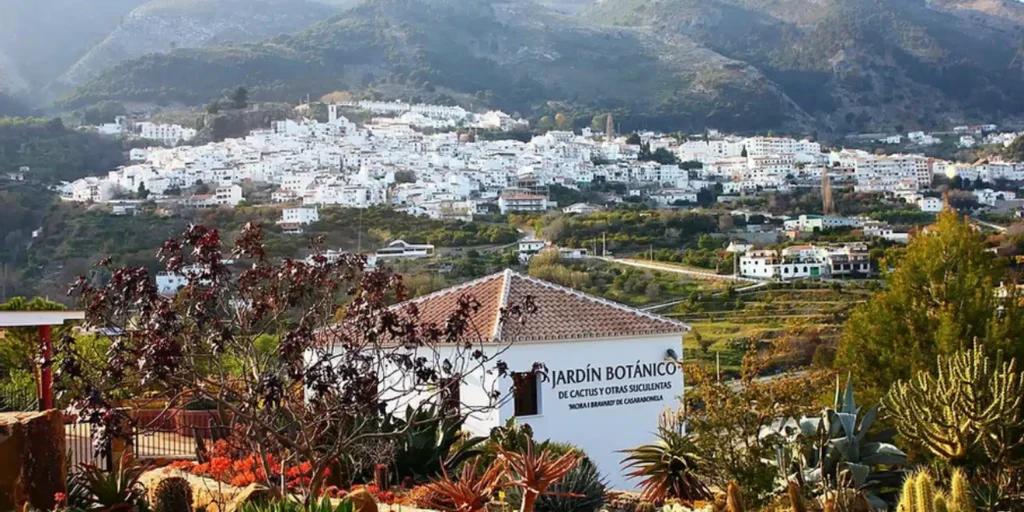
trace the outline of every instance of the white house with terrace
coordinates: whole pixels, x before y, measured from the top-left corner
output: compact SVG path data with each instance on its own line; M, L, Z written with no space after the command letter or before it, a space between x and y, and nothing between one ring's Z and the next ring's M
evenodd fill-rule
M455 365L441 390L425 387L411 397L381 396L392 411L427 402L444 407L459 407L468 417L464 427L470 434L485 436L512 418L533 428L535 438L570 443L584 450L608 480L610 488L631 489L637 482L627 479L621 467L622 450L652 442L660 413L667 408L678 408L684 380L679 364L687 325L507 270L413 300L421 323L443 326L462 297L471 297L481 304L471 318L473 342L487 355L507 364L508 373L502 376L490 366L482 368L469 358L457 357L462 345L418 350L433 360L449 359ZM521 302L529 296L537 309L522 322L502 322L502 310ZM380 361L378 375L392 376L381 382L380 390L415 389L414 383L404 381L387 367L388 363ZM503 397L497 407L490 407L494 391ZM546 371L535 369L535 363L546 365ZM405 303L395 306L396 311L404 311Z

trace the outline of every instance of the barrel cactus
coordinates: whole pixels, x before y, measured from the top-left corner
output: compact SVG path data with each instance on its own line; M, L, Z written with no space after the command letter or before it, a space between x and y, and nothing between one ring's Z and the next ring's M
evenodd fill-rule
M193 495L191 487L186 479L179 477L173 477L162 480L157 486L154 493L154 512L191 512Z

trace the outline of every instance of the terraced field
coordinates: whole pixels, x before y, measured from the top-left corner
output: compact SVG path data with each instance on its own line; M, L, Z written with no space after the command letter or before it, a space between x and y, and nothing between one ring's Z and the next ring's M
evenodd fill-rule
M773 340L782 340L787 348L785 358L778 364L787 365L823 364L829 362L843 323L853 307L867 299L871 292L862 284L854 283L841 286L806 283L777 284L745 294L709 291L692 296L685 302L654 312L689 323L695 329L686 339L684 357L691 361L695 359L702 364L714 365L717 358L724 377L737 374L744 355L752 343L764 348Z

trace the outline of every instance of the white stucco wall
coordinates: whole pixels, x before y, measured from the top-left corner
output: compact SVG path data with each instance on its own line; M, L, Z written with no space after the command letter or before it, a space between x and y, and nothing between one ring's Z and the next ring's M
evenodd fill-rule
M538 384L540 407L539 415L518 418L519 424L530 424L537 440L549 439L573 444L586 451L613 489L634 489L637 482L625 479L621 470L622 450L653 441L659 415L666 407L677 408L683 387L683 375L677 365L665 358L669 348L682 357L682 338L678 335L656 335L643 337L547 342L523 342L510 345L487 366L492 369L497 359L506 362L510 372L529 371L535 362L545 363L548 370L547 380ZM502 402L498 408L475 412L466 419L465 428L474 435L488 436L492 428L503 425L514 415L515 406L510 393L512 386L511 376L498 380L497 374L478 370L466 373L459 391L464 410L489 404L488 393L496 389L502 393ZM416 405L420 400L413 398L390 406L402 410L406 404ZM449 352L432 353L431 357L451 357ZM435 390L427 390L425 396L436 396ZM488 347L489 355L498 347Z
M626 480L621 469L622 450L651 442L654 438L659 414L667 407L677 408L683 387L683 375L674 363L666 363L666 351L672 349L677 355L682 356L682 338L677 335L640 338L524 344L514 346L501 357L509 366L510 371L528 371L533 362L542 362L548 367L548 380L540 384L540 415L518 418L519 423L530 424L537 440L550 439L573 444L585 450L614 489L633 489L637 482ZM514 403L509 399L499 408L498 425L514 415ZM638 363L653 371L651 375L630 376L626 367L635 368ZM505 378L498 387L504 391L511 389L511 378ZM591 377L582 382L573 382L584 375Z

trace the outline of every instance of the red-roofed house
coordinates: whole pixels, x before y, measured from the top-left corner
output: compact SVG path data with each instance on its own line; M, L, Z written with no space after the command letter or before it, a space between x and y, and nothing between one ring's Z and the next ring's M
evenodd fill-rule
M614 488L631 488L637 484L626 480L621 470L622 450L653 441L659 414L667 407L677 407L683 390L683 376L677 363L682 353L682 337L689 326L508 270L415 299L421 322L442 325L462 297L472 297L481 305L471 320L478 340L493 351L504 350L495 358L507 363L510 375L503 377L479 368L462 377L457 395L465 413L487 404L487 393L494 389L509 397L499 407L471 414L465 425L474 435L488 435L491 429L513 418L532 427L536 438L572 443L586 451ZM519 303L531 296L537 310L523 322L501 322L503 308ZM547 365L547 376L532 371L535 361Z

